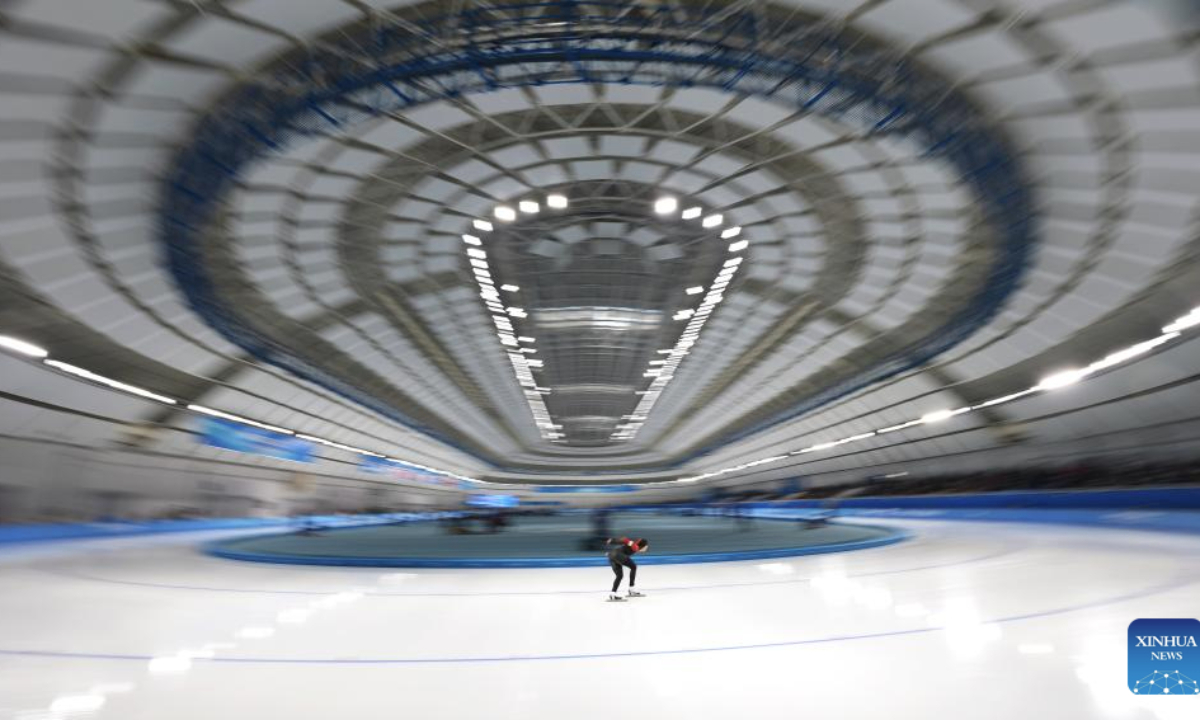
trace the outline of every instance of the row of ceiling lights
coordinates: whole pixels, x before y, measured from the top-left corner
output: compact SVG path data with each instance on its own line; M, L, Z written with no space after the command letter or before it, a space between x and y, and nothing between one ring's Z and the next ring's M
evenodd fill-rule
M1043 379L1035 386L975 405L927 412L912 420L836 440L818 443L784 454L761 458L737 465L689 477L679 478L675 482L688 483L712 478L783 460L789 457L821 451L913 427L939 423L963 414L1013 401L1035 393L1051 391L1073 385L1099 372L1129 361L1181 336L1183 330L1200 325L1200 306L1162 328L1160 335L1109 354L1083 368L1075 368L1055 373Z
M506 307L501 300L501 292L518 292L520 287L509 284L498 284L492 272L483 241L477 234L463 234L462 239L467 246L466 253L486 309L492 318L499 340L505 351L526 399L537 428L543 439L560 443L565 437L561 426L553 421L543 398L551 389L540 386L533 374L543 368L543 361L527 357L537 352L532 345L537 342L534 336L518 334L512 318L524 319L528 316L524 309L517 307ZM497 205L492 212L493 217L500 222L514 222L520 213L535 214L542 210L538 201L526 199L518 202L515 209L509 205ZM568 207L568 198L561 194L550 194L545 199L545 205L551 209L560 210ZM471 223L476 232L490 232L494 230L494 223L477 217Z
M74 365L50 358L47 349L14 337L0 335L0 347L40 361L45 365L66 374L125 393L169 405L180 405L176 399L136 386L113 379ZM401 460L373 451L298 432L198 404L186 404L186 409L194 413L219 418L285 435L333 448L368 456L382 458L414 467L430 473L470 482L481 482L473 478L407 461Z
M681 310L672 317L675 321L690 320L673 348L656 351L664 357L649 361L644 377L653 378L648 387L639 393L642 397L632 413L616 426L610 439L614 441L628 441L633 439L646 421L650 412L674 376L676 370L698 339L701 330L715 308L724 299L724 291L740 267L745 257L737 254L749 247L749 240L733 240L742 233L739 226L731 226L719 232L722 240L732 240L727 250L735 255L726 260L711 284L698 307ZM725 222L722 214L714 213L705 216L702 206L692 206L682 210L677 198L668 196L657 199L653 208L658 215L674 217L678 213L683 220L699 220L704 229L717 228ZM685 294L689 296L705 293L703 285L686 288Z
M676 479L680 483L688 483L711 478L782 460L788 457L826 450L912 427L938 423L959 415L1013 401L1034 393L1054 390L1072 385L1094 374L1131 360L1179 337L1184 330L1200 325L1200 306L1164 327L1158 336L1111 353L1083 368L1062 371L1046 377L1035 386L972 406L928 412L913 420L836 440L819 443L781 455L766 457L703 474ZM9 336L0 335L0 347L41 361L46 365L60 371L119 391L171 405L179 404L175 399L95 373L67 363L49 358L47 350L31 343ZM293 431L204 406L189 403L187 410L293 436L301 439L350 452L393 460L397 459L376 452ZM472 478L415 463L407 462L412 466L428 472L471 482L482 482Z

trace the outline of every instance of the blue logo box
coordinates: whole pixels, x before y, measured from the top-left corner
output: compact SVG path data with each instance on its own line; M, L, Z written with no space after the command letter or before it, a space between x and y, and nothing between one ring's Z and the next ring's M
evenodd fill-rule
M1128 684L1131 691L1139 695L1180 695L1200 699L1200 621L1193 619L1139 619L1130 624L1128 632Z

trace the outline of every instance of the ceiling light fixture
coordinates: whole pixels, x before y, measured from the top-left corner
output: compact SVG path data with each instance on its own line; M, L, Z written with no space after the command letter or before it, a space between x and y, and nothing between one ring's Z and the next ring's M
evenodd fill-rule
M31 357L40 359L47 357L48 351L34 344L9 336L0 335L0 347Z
M519 292L519 285L503 284L497 291L485 254L481 251L469 252L475 271L480 293L498 331L499 342L505 349L516 379L523 390L532 416L543 439L554 440L562 435L548 429L551 418L541 394L549 394L549 389L539 388L533 376L533 369L542 369L543 361L526 358L527 354L537 353L535 349L518 347L520 342L534 343L534 337L520 336L509 317L523 319L528 317L527 311L519 307L505 307L500 300L500 291ZM516 220L516 212L511 206L501 205L493 208L493 215L504 222ZM550 208L564 208L567 204L566 196L550 194L545 201ZM539 205L535 201L525 200L517 203L521 212L534 213L539 211ZM475 220L474 224L478 229L492 230L492 225L486 221Z
M1170 324L1162 328L1163 333L1170 333L1193 327L1200 324L1200 306L1191 310L1188 314L1177 319Z
M668 384L672 379L683 358L698 341L700 330L710 317L712 312L724 299L723 291L737 270L742 258L738 257L735 262L726 262L708 289L699 307L679 309L673 316L675 321L688 320L673 349L666 351L668 359L660 361L650 361L644 376L653 378L648 388L637 393L643 395L634 412L641 417L647 417ZM617 426L609 439L626 441L634 439L644 422ZM707 228L718 226L723 222L723 215L715 214L704 219L701 224ZM685 210L681 216L687 219L700 216L703 210L697 206ZM663 210L669 207L672 213L678 206L674 199L663 198L659 201ZM705 286L693 286L685 289L687 296L705 293ZM722 236L727 239L740 233L740 227L726 229ZM660 208L656 203L656 211Z
M139 387L127 384L92 372L83 368L60 361L49 359L43 359L44 364L59 370L120 391L172 405L177 404L176 400Z
M869 432L853 435L838 441L821 443L790 452L792 456L823 450L922 425L938 423L963 413L1017 400L1030 395L1069 386L1089 377L1102 369L1106 369L1130 360L1181 336L1180 327L1186 328L1200 325L1200 307L1164 328L1164 333L1156 337L1114 352L1082 369L1075 369L1058 372L1046 377L1035 386L1015 392L969 407L963 407L953 410L944 409L927 413L919 418ZM686 478L678 478L676 482L692 482L722 475L751 467L764 460L740 464ZM1189 319L1193 314L1198 318L1194 323ZM641 391L648 394L652 391Z
M1041 380L1036 387L1036 389L1043 390L1059 389L1077 383L1087 375L1086 371L1075 369L1055 373Z
M936 423L944 421L954 416L955 412L949 409L943 409L923 414L920 419L921 423L926 424Z
M293 431L253 420L247 418L204 406L193 404L189 404L186 409L199 413L265 429L282 434L291 435L295 434Z
M664 197L657 200L654 204L654 210L657 214L664 215L672 213L676 211L678 207L678 202L676 198L672 197Z

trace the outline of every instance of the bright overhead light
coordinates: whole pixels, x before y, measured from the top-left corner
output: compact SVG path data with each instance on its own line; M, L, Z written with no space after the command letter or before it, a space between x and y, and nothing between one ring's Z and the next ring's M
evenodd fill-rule
M1062 388L1076 383L1086 376L1086 372L1078 369L1073 369L1054 374L1043 379L1038 383L1037 388L1041 390L1046 390Z
M686 294L691 295L698 294L704 292L704 286L694 286L688 288L685 290Z
M546 203L550 208L559 209L565 209L568 205L568 199L566 196L559 194L554 194L547 196Z
M480 219L475 219L473 222L473 226L477 229L487 231L491 231L495 228L492 223L488 221Z
M483 269L488 269L488 264L486 261L477 259L470 259L469 263L476 268Z
M481 259L486 258L486 252L480 249L474 248L468 248L467 253L470 257L479 258Z
M38 358L44 358L48 356L48 351L36 345L13 337L0 335L0 347L31 357Z
M482 241L476 236L468 234L464 234L461 236L463 241L471 245L481 245Z
M720 237L723 239L729 239L738 236L741 232L741 226L735 226L726 229L721 233Z
M519 336L517 339L521 342L532 343L536 342L536 338L525 336Z
M863 433L847 437L840 440L838 444L852 443L873 437L877 434L873 431Z
M742 240L731 243L728 248L729 252L738 252L745 249L749 244L747 240Z
M496 218L502 221L510 222L516 219L516 211L510 207L501 205L494 208L493 213Z
M714 214L704 218L702 222L702 227L709 228L719 226L723 221L723 216L720 214Z
M728 268L735 268L743 262L744 258L740 257L728 259L724 264L723 267Z
M947 409L943 409L925 414L920 418L920 422L925 424L941 422L948 419L954 415L954 411Z
M1170 333L1175 332L1195 326L1200 323L1200 306L1193 309L1186 315L1179 318L1162 329L1162 333Z
M1121 350L1113 352L1101 360L1091 363L1086 369L1089 374L1124 362L1153 349L1180 336L1180 332L1169 332L1151 340L1142 342Z
M972 410L980 409L1012 401L1038 391L1036 387L1034 387L989 400L978 405L972 406Z
M700 216L702 213L702 207L696 206L684 210L680 216L684 219L693 219Z
M657 200L654 204L654 209L657 214L669 214L675 212L678 207L678 201L672 197L664 197Z
M61 371L125 392L172 405L177 404L174 399L94 373L88 370L56 360L44 359L44 363Z
M501 285L501 290L509 292L515 292L519 290L519 286L514 285L510 284Z
M294 435L293 431L263 423L233 414L199 405L189 404L186 408L195 412L225 419L244 424L262 428L283 434Z
M539 213L540 207L537 202L525 200L519 202L519 208L522 212L529 213Z

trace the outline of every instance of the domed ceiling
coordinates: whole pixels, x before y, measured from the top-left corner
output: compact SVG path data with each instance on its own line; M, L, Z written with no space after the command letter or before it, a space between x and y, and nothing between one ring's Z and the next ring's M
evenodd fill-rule
M16 290L7 326L89 361L89 367L184 400L145 421L170 424L189 402L486 478L570 471L664 477L793 444L833 427L861 432L920 400L931 407L968 405L1024 386L1072 352L1136 341L1147 325L1129 306L1151 301L1167 316L1196 300L1179 291L1194 274L1200 116L1195 35L1189 24L1133 3L934 0L775 2L328 2L111 0L95 4L33 0L6 12L0 48L4 118L2 271ZM970 421L984 426L1005 419L994 407Z

